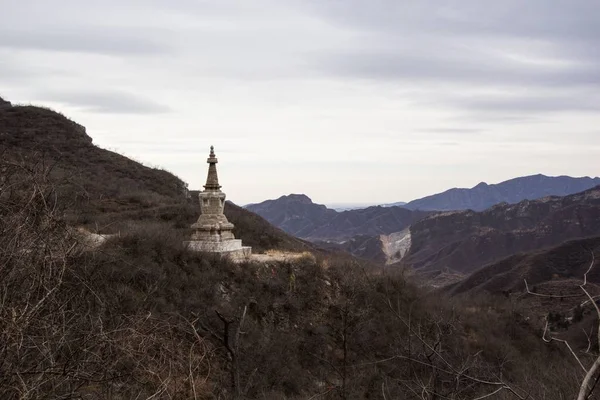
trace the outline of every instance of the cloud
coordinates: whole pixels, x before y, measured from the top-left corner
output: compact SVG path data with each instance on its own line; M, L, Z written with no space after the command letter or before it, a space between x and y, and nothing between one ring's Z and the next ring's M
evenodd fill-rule
M470 110L503 113L515 111L539 112L556 111L597 111L597 102L592 91L600 89L600 47L596 45L600 33L600 3L593 0L559 0L550 4L545 0L489 2L466 0L441 4L433 0L410 0L403 2L388 0L339 2L332 0L310 2L309 10L325 20L354 32L355 38L351 46L341 48L315 58L314 68L328 75L347 79L364 80L424 89L424 103L448 101L447 106L455 108L461 106ZM486 98L481 92L499 92L512 94L503 98ZM453 91L462 95L471 94L471 99L454 99ZM534 93L528 96L521 96L524 90Z
M481 181L496 181L531 173L591 175L596 167L600 136L589 127L600 126L599 98L600 80L600 2L593 0L516 0L494 1L468 0L344 0L178 0L84 1L76 0L20 0L0 9L0 91L12 102L48 102L88 128L96 143L120 150L148 163L163 165L190 182L190 187L202 187L205 149L214 143L223 159L220 168L229 197L242 204L301 190L329 202L395 201L423 196L453 186L472 186ZM356 191L363 180L378 188L374 191ZM170 144L158 151L167 131Z
M490 96L480 96L464 98L459 98L452 100L452 104L460 108L464 108L474 112L499 112L522 113L528 114L533 113L579 112L590 112L597 113L600 109L600 97L593 95L578 97L580 96L568 95L564 96L556 95L543 95Z
M445 47L442 43L429 49L421 50L421 55L414 52L399 52L389 48L385 51L375 51L368 49L360 49L349 52L322 56L317 62L317 68L334 75L418 84L432 84L449 83L457 85L469 85L473 87L517 87L530 86L545 87L600 86L600 71L596 65L572 65L559 67L534 65L511 60L492 54L484 54L472 49L465 50L457 49L453 51L452 46Z
M484 2L477 0L468 0L440 3L436 0L409 0L402 2L391 0L375 0L371 2L365 2L361 0L350 0L342 2L335 0L321 0L317 1L304 2L309 10L327 20L361 32L408 38L413 41L426 37L482 38L513 39L524 41L552 42L561 44L575 42L593 45L600 33L600 4L594 0L554 0L550 6L546 0L530 0L525 3L518 0L508 0L501 2Z
M83 109L95 113L125 114L159 114L171 111L170 107L126 92L116 91L48 91L38 92L37 97L46 101L57 102L70 106Z
M82 26L69 26L71 27L32 30L0 28L0 48L4 48L16 50L34 50L114 55L155 55L168 54L174 52L172 48L154 37L160 37L160 32L154 33L150 31L143 32L134 29L112 28L94 28Z
M465 127L434 127L432 128L422 128L414 130L417 132L431 134L454 135L463 135L467 136L483 134L485 133L485 130L477 128Z
M19 68L15 66L0 59L0 78L6 82L24 81L28 78L32 76L31 72L23 68Z

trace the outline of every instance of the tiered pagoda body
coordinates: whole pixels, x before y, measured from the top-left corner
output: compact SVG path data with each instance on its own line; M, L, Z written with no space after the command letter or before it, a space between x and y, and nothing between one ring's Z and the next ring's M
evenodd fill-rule
M204 189L199 195L201 214L198 220L191 226L194 230L190 241L186 242L189 248L197 251L223 253L230 253L235 256L247 256L251 254L251 247L242 246L242 241L235 238L233 232L234 225L228 221L223 212L226 195L222 192L219 183L216 165L218 161L215 155L213 146L211 146L208 161L209 166L207 179Z

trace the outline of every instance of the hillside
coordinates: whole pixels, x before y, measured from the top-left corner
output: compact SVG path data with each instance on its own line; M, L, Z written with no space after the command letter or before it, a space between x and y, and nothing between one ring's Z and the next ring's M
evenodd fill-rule
M550 398L559 392L565 398L574 398L581 381L576 364L562 347L549 346L539 339L539 322L511 302L486 297L464 301L422 291L399 275L370 270L357 260L332 254L306 254L292 261L234 263L227 258L189 251L182 243L188 224L198 216L198 202L180 191L177 178L167 172L148 168L94 146L82 127L52 111L33 107L0 109L3 156L0 167L0 265L2 271L0 319L0 398L5 399L252 399L362 399L380 395L384 398L413 398L416 393L456 399L529 397ZM303 248L310 245L273 228L259 216L227 202L227 214L244 240L262 245ZM96 227L119 234L91 247L74 226ZM102 188L123 186L132 179L138 201L128 197L127 185L117 192ZM590 362L591 356L582 352L583 362Z
M531 288L544 283L552 281L555 285L559 282L569 282L573 280L578 280L577 284L573 285L577 288L589 267L593 251L596 259L600 260L600 236L591 238L572 240L550 248L526 253L520 253L486 266L476 271L464 280L447 288L448 292L455 294L478 291L486 291L491 293L524 292L525 288L524 279ZM600 284L600 268L593 268L588 275L588 282ZM560 294L557 290L554 294Z
M19 166L34 169L47 176L56 187L60 201L70 206L65 210L67 222L72 225L84 227L91 231L102 233L117 233L128 229L133 225L156 221L166 222L180 230L182 235L187 234L187 228L198 218L199 210L197 195L191 196L186 183L174 175L162 169L147 167L117 153L95 146L85 128L61 114L47 108L32 106L13 106L0 108L0 153L2 157L1 167L5 174ZM225 209L226 216L236 225L235 234L258 252L271 249L300 251L315 248L310 244L297 239L274 227L259 216L228 202Z
M260 215L274 225L295 236L309 240L329 240L341 242L357 236L373 236L400 231L429 214L431 212L413 211L400 207L385 207L377 206L360 209L339 212L314 203L305 195L290 195L256 204L246 205L247 209Z
M3 160L13 162L39 163L50 169L51 177L64 186L61 193L75 203L84 214L91 214L152 207L177 202L186 197L187 186L184 182L167 171L147 167L116 153L95 146L83 126L52 110L34 106L15 106L0 109L0 152L3 156Z
M404 262L416 269L435 271L451 271L468 274L487 264L517 253L556 245L567 240L591 236L600 234L600 186L584 192L564 197L551 197L533 201L526 200L514 205L506 204L498 205L482 212L467 211L449 212L430 216L413 224L410 229L412 244Z
M402 206L412 210L437 210L441 211L460 210L467 210L482 211L496 204L505 202L511 204L517 203L523 200L534 200L549 196L564 196L580 192L591 188L600 185L600 177L592 178L588 177L576 178L565 176L551 177L540 174L531 176L519 177L496 184L489 184L482 182L470 189L462 188L453 188L441 193L414 200Z
M375 388L383 387L390 398L406 398L425 382L450 381L454 384L440 387L445 398L460 393L472 399L493 392L482 380L490 380L523 394L528 380L544 383L532 392L541 397L560 391L570 395L577 389L577 379L567 374L574 366L560 349L552 351L537 337L537 328L507 304L470 303L488 310L486 315L470 315L460 304L425 295L397 275L368 276L358 263L306 256L294 262L250 263L235 264L226 259L186 250L173 230L164 225L130 231L93 249L83 247L60 220L62 205L46 201L53 198L51 186L41 192L33 187L34 180L20 180L22 191L5 192L0 184L0 263L7 274L0 287L3 306L0 310L0 349L4 357L0 369L0 395L3 399L34 398L219 398L256 399L273 398L304 399L316 396L326 399L345 398L368 398ZM509 350L516 365L508 367L496 357ZM441 358L432 358L427 348L440 345L445 349ZM455 371L467 362L470 367L468 378ZM553 368L535 370L539 357ZM419 332L405 321L419 322ZM552 379L557 372L566 379ZM403 386L388 383L402 380Z
M314 241L314 244L325 249L342 251L352 255L352 256L371 261L381 264L385 264L387 260L386 254L383 249L381 241L379 236L357 235L343 242L329 241Z

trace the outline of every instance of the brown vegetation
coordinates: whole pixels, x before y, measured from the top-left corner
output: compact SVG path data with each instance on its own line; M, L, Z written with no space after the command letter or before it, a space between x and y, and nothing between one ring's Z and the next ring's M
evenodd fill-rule
M463 312L464 303L446 302L422 294L400 276L368 275L357 263L310 257L294 261L268 264L234 264L225 259L186 251L177 233L166 223L143 224L107 241L105 245L91 250L84 248L60 216L64 214L46 170L13 166L16 172L8 174L2 190L1 266L4 278L0 288L2 296L0 388L3 398L102 398L123 399L138 396L162 398L337 398L475 398L493 393L498 398L543 398L544 394L563 393L567 398L576 390L579 377L558 347L551 351L509 302L472 301L470 306L486 312ZM530 387L533 380L544 383Z
M35 151L14 158L21 145L15 144L0 166L0 399L129 399L133 398L192 399L256 398L315 399L411 398L416 399L519 399L574 398L585 374L560 343L545 344L541 339L543 331L511 298L483 296L460 300L422 292L399 275L373 272L353 259L323 253L290 261L262 263L234 263L226 258L188 251L182 244L188 220L197 216L194 201L183 200L174 186L152 189L158 176L148 169L141 200L149 193L157 193L157 202L131 201L109 190L103 194L101 183L120 178L100 171L115 170L115 166L84 172L81 182L69 168L34 158ZM256 241L257 246L298 247L305 250L306 243L292 240L241 209L230 206L228 218L238 225L238 235ZM118 228L120 234L93 248L88 247L72 224ZM18 124L19 135L30 132L27 118ZM37 109L44 124L58 117ZM56 119L61 129L72 129L63 119ZM594 346L580 351L598 352ZM33 122L30 129L42 134ZM83 169L83 161L72 160ZM102 209L103 200L112 206Z

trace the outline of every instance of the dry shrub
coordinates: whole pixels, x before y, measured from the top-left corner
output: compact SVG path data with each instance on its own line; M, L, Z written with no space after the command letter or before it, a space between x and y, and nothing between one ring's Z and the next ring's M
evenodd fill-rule
M63 221L64 211L56 201L55 185L48 180L50 171L42 165L29 166L5 163L1 167L3 173L0 185L0 292L0 355L0 396L4 399L83 398L129 399L137 396L167 398L209 398L212 391L208 377L213 349L196 331L192 323L181 317L155 316L145 310L133 310L129 313L122 313L110 307L95 281L86 280L80 262L90 257Z
M225 258L188 251L182 243L185 236L168 221L122 223L121 234L96 249L85 251L67 227L47 170L42 166L4 165L0 191L0 355L0 397L9 399L46 398L122 399L137 398L291 398L356 399L373 397L398 398L476 398L494 393L494 398L556 398L572 398L579 379L560 348L541 345L537 326L532 326L507 299L490 298L451 300L423 292L404 280L401 274L373 273L359 263L343 257L307 257L264 264L234 263Z

